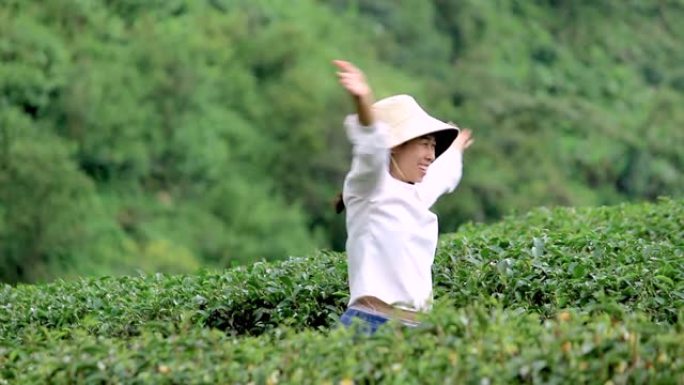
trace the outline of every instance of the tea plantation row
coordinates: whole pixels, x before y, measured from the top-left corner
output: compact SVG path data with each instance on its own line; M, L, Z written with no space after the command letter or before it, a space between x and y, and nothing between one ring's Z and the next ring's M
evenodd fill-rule
M80 328L66 337L62 333L46 328L22 331L23 347L0 348L0 384L320 384L644 384L684 384L684 324L669 325L652 323L644 316L630 315L620 321L605 315L583 315L572 311L559 313L556 319L541 321L538 316L514 311L471 306L457 310L447 303L441 303L416 330L390 325L371 338L343 329L296 331L292 328L280 327L258 337L241 337L229 336L215 329L199 328L192 323L181 324L173 334L166 335L143 328L139 336L127 338L95 336Z
M684 199L662 199L655 203L579 209L541 209L491 225L469 225L442 239L434 268L436 307L419 330L387 329L369 340L334 327L347 299L345 258L341 253L326 253L274 263L259 263L222 272L202 272L194 276L105 277L32 286L0 287L0 383L174 383L354 383L588 383L684 383Z
M495 301L507 308L538 312L544 317L552 316L560 309L575 308L619 313L640 309L658 322L675 323L684 304L684 200L663 199L656 204L626 205L600 208L539 210L489 226L475 225L465 226L457 233L443 238L437 255L434 272L436 298L448 298L457 306ZM24 328L44 327L67 332L77 325L95 335L107 337L138 335L140 325L166 329L188 317L198 325L217 327L234 334L257 334L288 321L302 328L327 327L335 323L347 300L345 256L337 253L321 253L313 256L274 263L259 263L222 272L203 272L194 276L172 276L106 277L32 286L0 287L0 343L16 343Z

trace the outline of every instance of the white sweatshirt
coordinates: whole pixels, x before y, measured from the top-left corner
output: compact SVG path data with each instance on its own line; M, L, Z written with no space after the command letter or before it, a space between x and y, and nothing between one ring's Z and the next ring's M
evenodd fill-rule
M389 172L390 150L387 145L386 134L387 127L381 121L369 127L359 125L356 115L350 115L345 121L347 134L353 146L353 156L351 168L344 181L343 198L346 208L348 271L350 291L350 305L362 296L373 296L389 304L405 309L421 311L429 310L432 300L432 276L431 271L438 239L438 227L437 216L429 209L441 195L453 191L459 183L462 173L462 153L452 146L430 165L422 183L410 184L393 178Z

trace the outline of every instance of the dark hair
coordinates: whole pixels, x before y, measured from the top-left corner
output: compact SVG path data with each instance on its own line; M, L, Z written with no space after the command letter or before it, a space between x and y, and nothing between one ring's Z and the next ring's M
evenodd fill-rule
M335 198L333 202L333 205L336 213L339 214L343 212L345 208L345 204L344 204L342 192L339 192Z

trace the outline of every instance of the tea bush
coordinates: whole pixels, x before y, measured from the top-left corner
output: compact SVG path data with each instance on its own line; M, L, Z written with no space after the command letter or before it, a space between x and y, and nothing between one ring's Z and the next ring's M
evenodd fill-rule
M451 304L441 303L419 328L410 329L395 325L383 326L375 336L369 337L341 328L325 331L307 330L298 332L289 327L279 327L259 337L233 337L212 329L198 328L192 323L182 325L176 333L167 336L145 328L139 336L126 339L93 335L79 329L68 337L48 328L24 329L24 345L20 348L0 349L0 383L105 384L351 384L355 383L438 384L544 384L562 383L585 384L681 384L684 377L684 324L671 325L650 323L645 316L635 314L618 321L606 315L587 316L573 312L561 312L556 319L541 321L537 315L510 310L488 309L478 306L456 309Z
M488 226L470 224L442 238L434 269L436 305L417 330L388 327L371 339L335 327L347 300L345 255L327 252L280 262L261 262L220 272L204 271L195 276L161 274L133 277L107 277L0 288L0 383L169 383L403 383L471 383L475 384L522 383L684 383L684 200L663 198L659 202L594 208L543 208Z
M618 314L634 310L642 311L657 322L676 323L684 301L684 211L681 199L662 199L656 204L649 203L596 208L542 208L524 215L509 218L495 225L469 225L442 239L434 268L436 298L449 298L457 307L472 304L500 304L506 308L536 312L546 319L561 309L572 308ZM77 325L85 326L92 334L105 337L137 335L140 325L156 325L164 331L187 317L197 324L219 328L234 334L259 334L280 324L291 322L301 328L326 327L334 323L348 300L346 284L346 262L343 254L321 252L313 256L272 263L262 262L221 272L205 271L193 276L157 274L153 276L92 278L37 286L23 285L0 288L0 341L16 340L23 328L69 329Z

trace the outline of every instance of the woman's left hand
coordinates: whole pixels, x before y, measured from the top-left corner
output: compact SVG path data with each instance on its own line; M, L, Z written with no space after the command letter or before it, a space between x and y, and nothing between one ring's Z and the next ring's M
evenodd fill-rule
M469 129L461 129L457 137L454 141L452 145L453 146L463 152L474 143L474 139L472 137L472 131Z

